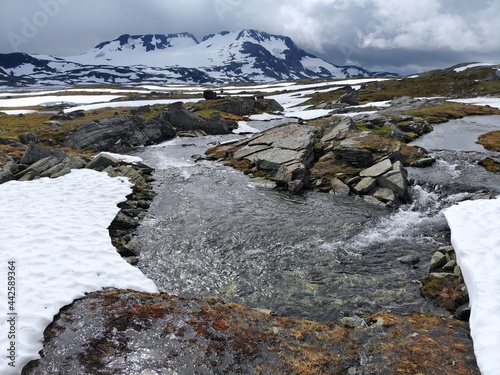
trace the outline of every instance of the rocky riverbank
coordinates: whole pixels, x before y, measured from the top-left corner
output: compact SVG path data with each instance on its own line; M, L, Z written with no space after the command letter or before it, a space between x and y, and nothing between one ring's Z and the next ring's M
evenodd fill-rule
M120 374L129 373L145 375L174 373L183 374L241 373L246 374L358 374L479 374L475 361L466 323L416 312L405 315L382 312L366 317L345 317L335 323L319 322L270 315L268 311L250 309L216 299L187 298L164 294L149 294L130 291L108 290L90 294L63 309L46 331L43 358L32 362L23 369L22 375L47 374Z
M409 201L406 166L424 167L432 164L434 160L424 149L407 145L402 139L407 140L405 131L423 133L432 129L425 121L407 116L389 119L380 115L363 116L364 122L355 123L351 117L332 116L304 124L291 123L276 127L249 138L213 147L206 152L207 157L232 166L254 176L262 176L275 181L278 186L292 193L299 193L305 189L312 189L343 195L356 194L374 203L394 207Z

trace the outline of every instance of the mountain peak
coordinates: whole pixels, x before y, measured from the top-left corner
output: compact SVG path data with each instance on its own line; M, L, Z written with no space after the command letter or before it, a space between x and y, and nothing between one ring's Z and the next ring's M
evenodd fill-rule
M94 47L93 51L106 49L109 51L121 51L125 49L139 49L147 52L159 49L159 50L174 46L178 44L198 44L197 39L191 33L185 32L172 34L152 34L136 35L124 34L113 40L103 42Z
M130 35L124 34L113 40L102 42L84 54L65 58L34 56L14 57L10 58L0 56L0 79L3 67L11 66L16 76L20 73L35 81L52 83L59 80L65 83L97 83L174 82L213 83L231 81L256 82L318 78L324 79L369 76L395 75L384 72L371 72L356 66L339 66L326 61L302 50L288 36L276 35L253 29L246 29L235 31L225 31L205 36L200 43L191 33Z

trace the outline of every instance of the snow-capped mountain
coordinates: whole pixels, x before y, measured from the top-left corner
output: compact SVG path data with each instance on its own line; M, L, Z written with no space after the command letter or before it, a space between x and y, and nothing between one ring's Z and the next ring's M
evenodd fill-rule
M270 34L254 30L244 30L235 32L223 32L205 36L200 42L190 33L169 34L123 35L114 40L102 42L84 54L76 56L61 57L17 53L0 55L0 85L3 77L4 83L39 84L47 85L52 84L166 82L214 83L232 81L257 82L306 78L342 78L358 76L367 76L396 75L386 72L372 72L356 66L340 66L330 63L300 49L289 37Z

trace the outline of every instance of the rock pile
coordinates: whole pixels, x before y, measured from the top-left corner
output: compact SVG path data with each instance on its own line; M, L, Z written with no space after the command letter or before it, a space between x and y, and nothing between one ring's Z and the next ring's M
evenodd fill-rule
M420 290L421 295L431 299L439 306L443 307L452 313L457 319L468 321L470 316L470 312L468 292L461 273L460 267L457 265L455 252L452 246L442 246L433 255L430 261L429 271L429 275L421 280L422 286Z
M279 126L249 138L213 147L206 152L207 157L233 166L255 176L263 176L275 181L277 186L296 194L305 189L312 188L327 192L346 195L351 194L360 195L371 202L391 206L395 206L408 201L408 181L405 166L416 165L425 166L433 161L423 149L407 145L395 136L388 135L384 136L370 131L359 131L351 118L332 116L324 126L291 123ZM422 160L429 160L423 164Z

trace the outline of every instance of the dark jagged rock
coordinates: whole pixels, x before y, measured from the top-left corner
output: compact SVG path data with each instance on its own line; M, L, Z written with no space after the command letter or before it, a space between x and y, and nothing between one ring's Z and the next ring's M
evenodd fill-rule
M338 103L343 103L349 105L356 106L354 105L359 105L358 94L357 90L355 90L350 86L346 86L344 89L344 94L342 94L338 100Z
M114 167L120 164L119 160L108 154L104 153L101 154L99 154L93 158L92 159L86 166L86 168L91 169L93 169L98 171L102 171L108 167Z
M18 170L18 164L12 161L10 161L0 168L0 184L13 180L15 177L14 175L16 174Z
M172 104L167 107L165 112L160 117L162 120L167 121L178 131L202 131L208 134L229 134L238 127L237 122L225 120L219 118L207 119L201 117L184 108L182 102L178 102Z
M23 181L30 180L41 177L42 173L60 163L61 159L57 157L53 156L49 156L35 162L21 172L15 175L16 179Z
M18 136L21 143L27 145L30 143L36 144L38 141L38 136L34 133L23 133Z
M40 147L36 145L32 142L30 142L23 156L20 161L20 164L24 164L29 165L34 163L44 158L50 157L54 157L61 160L68 156L66 152L61 149L55 148L50 148Z
M147 145L157 143L175 137L175 131L170 123L161 118L157 119L146 119L136 116L130 116L120 115L112 117L101 119L97 121L90 121L83 124L75 131L67 134L63 143L65 146L77 149L87 149L95 151L106 151L123 152L137 146Z
M206 90L203 92L203 96L205 100L215 100L217 97L217 93L215 91L211 90Z

